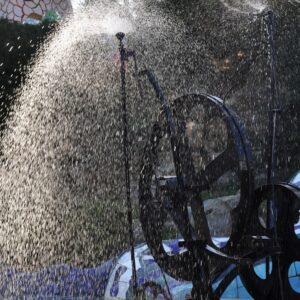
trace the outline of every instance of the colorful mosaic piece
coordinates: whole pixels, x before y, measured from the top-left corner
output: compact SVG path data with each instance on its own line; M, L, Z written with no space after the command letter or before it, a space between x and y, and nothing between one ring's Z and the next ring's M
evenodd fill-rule
M5 299L74 299L125 300L133 299L132 290L132 272L131 255L130 251L125 251L121 255L92 268L81 268L73 266L65 265L52 266L35 272L19 272L13 269L6 269L2 268L0 272L0 295ZM137 271L137 283L138 291L143 291L140 298L153 299L165 299L179 300L190 299L192 287L192 282L179 281L165 274L157 264L152 256L148 247L144 244L140 244L135 247L135 259ZM254 300L247 291L241 280L240 276L236 276L228 286L221 296L220 300ZM296 261L291 266L288 272L289 281L293 289L298 293L300 292L300 262ZM166 252L170 255L174 255L186 250L178 247L178 240L168 240L163 243ZM257 276L263 279L266 273L265 264L261 261L254 266ZM226 243L223 238L215 238L214 243L219 247L223 247ZM300 237L300 222L294 226L296 234ZM213 289L217 288L221 282L222 276L219 280L213 283ZM230 265L227 271L234 269L235 265Z
M72 6L70 0L0 0L0 18L4 18L6 19L23 23L28 19L31 19L39 21L42 20L43 16L47 14L48 12L53 11L57 13L62 17L72 12Z

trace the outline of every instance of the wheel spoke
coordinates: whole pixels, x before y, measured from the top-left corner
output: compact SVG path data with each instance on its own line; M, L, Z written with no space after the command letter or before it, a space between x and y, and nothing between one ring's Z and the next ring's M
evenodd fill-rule
M231 170L232 170L233 166L237 163L236 158L234 154L234 151L230 148L228 148L220 154L207 165L201 174L197 173L197 181L200 182L200 187L204 189L210 188L209 187L209 186L218 180L222 175Z

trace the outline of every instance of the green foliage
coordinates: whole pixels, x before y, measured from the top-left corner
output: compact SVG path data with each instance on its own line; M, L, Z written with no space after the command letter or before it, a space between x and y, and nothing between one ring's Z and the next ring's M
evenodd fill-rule
M13 23L6 20L0 19L0 97L0 126L3 127L10 108L12 107L14 96L17 89L24 80L25 78L25 71L30 64L40 45L45 39L55 28L55 23L52 23L45 21L40 25L35 26L31 25L23 25L19 23Z
M56 22L60 20L61 18L59 14L55 11L54 10L50 10L43 18L44 21L52 22Z

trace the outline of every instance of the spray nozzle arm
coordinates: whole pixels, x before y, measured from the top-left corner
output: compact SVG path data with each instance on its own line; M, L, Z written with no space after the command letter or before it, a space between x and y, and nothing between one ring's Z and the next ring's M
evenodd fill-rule
M125 33L121 32L119 32L116 34L116 38L121 42L122 42L125 36Z

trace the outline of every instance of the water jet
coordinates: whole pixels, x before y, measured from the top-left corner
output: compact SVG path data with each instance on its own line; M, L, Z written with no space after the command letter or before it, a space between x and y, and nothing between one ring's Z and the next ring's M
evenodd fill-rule
M140 69L137 64L140 52L131 45L133 36L127 35L129 47L137 51L128 50L124 44L124 33L117 34L120 63L117 74L111 75L113 67L111 50L102 52L105 59L98 60L94 52L103 51L86 39L90 48L81 50L87 54L81 57L74 51L74 66L81 59L83 68L89 71L88 81L83 75L76 83L86 80L89 84L80 86L80 94L77 98L74 82L67 81L68 89L74 91L73 102L65 91L65 101L61 101L61 94L56 95L57 85L51 85L52 92L45 102L41 103L27 101L23 106L45 108L51 114L45 127L35 133L39 137L45 129L47 135L56 130L61 134L55 138L51 149L44 146L53 143L38 139L35 147L21 138L34 157L36 151L47 157L47 162L40 158L39 165L48 167L37 176L43 186L27 181L32 175L31 166L20 169L25 179L21 183L26 190L19 195L19 204L24 199L33 199L35 204L34 216L40 216L28 231L26 227L30 220L22 217L18 219L19 233L7 231L7 243L4 248L9 254L11 245L16 245L16 253L34 254L32 259L12 254L7 261L9 265L37 263L30 271L9 270L4 277L12 277L19 285L19 294L34 295L84 296L114 298L146 297L148 293L158 298L173 299L177 295L174 287L184 287L178 299L183 299L191 292L194 299L219 298L235 278L239 275L251 295L258 299L278 295L271 289L283 280L281 290L285 290L291 299L298 296L289 284L286 274L298 254L291 249L299 246L294 228L299 199L298 189L286 183L278 185L272 177L268 185L255 188L252 151L242 121L226 103L217 97L200 92L186 93L170 103L168 94L160 84L162 76L151 69ZM216 236L210 226L202 195L227 172L227 178L234 176L238 178L236 204L230 213L232 230L226 236ZM131 250L101 266L95 266L98 257L84 259L88 253L105 258L101 251L92 247L103 242L106 238L97 236L100 229L112 236L116 234L97 214L103 210L107 214L117 210L116 219L127 218L118 228L130 244ZM137 156L139 161L138 180L132 171L135 157L131 151L133 119L139 114L131 114L132 106L142 107L146 104L157 108L154 113L158 116L149 124L145 144ZM132 184L139 181L139 215L146 240L150 250L144 245L135 246L133 236L133 217L136 213L134 205ZM34 224L42 225L49 207L51 217L49 239L62 238L57 243L59 250L41 242L39 233ZM55 232L61 222L79 211L81 215L80 219L71 218L66 225L74 223L72 235L68 236L66 231ZM165 241L164 223L171 221L176 227L177 239ZM59 259L49 260L37 253L45 244L50 251L57 251ZM69 70L62 64L62 73L52 74L58 82L61 76L77 76L76 67ZM157 99L147 103L143 97L148 83ZM93 227L95 240L91 243L88 236L83 248L78 237L85 238L88 234L87 226ZM28 135L26 124L20 115L15 122L23 124L20 137ZM127 244L118 249L113 240L106 247L107 252L128 248ZM109 44L101 43L102 48L116 48L111 36L105 36ZM277 218L270 213L275 194L277 197ZM25 110L33 121L40 122L45 120L45 116L31 115ZM155 265L154 273L147 273L146 264ZM117 202L106 192L109 187L115 193ZM60 259L77 267L59 266ZM264 266L264 276L257 276L257 268ZM106 197L108 203L105 211L101 205ZM107 79L103 81L93 75L98 73ZM14 186L8 182L5 194ZM92 226L88 222L92 217L97 221ZM99 145L109 145L102 153ZM36 245L37 252L31 250L30 243ZM73 51L68 43L64 52ZM102 138L101 134L107 130L110 134ZM90 85L97 81L101 83L94 88ZM141 95L137 102L131 101L137 95ZM90 206L87 212L83 208L87 202ZM86 214L87 220L76 224ZM274 263L280 255L282 264ZM103 216L107 223L114 223L107 217ZM70 248L71 256L63 256ZM19 161L22 154L18 153L15 158ZM13 210L12 201L6 206ZM108 34L104 25L101 31ZM279 229L276 241L276 224ZM122 206L120 213L116 202ZM94 25L93 32L100 30ZM13 163L7 170L15 168ZM174 40L174 34L167 37ZM288 250L282 244L289 244ZM59 265L53 268L44 266ZM115 155L115 162L110 158ZM283 276L281 281L278 272Z

